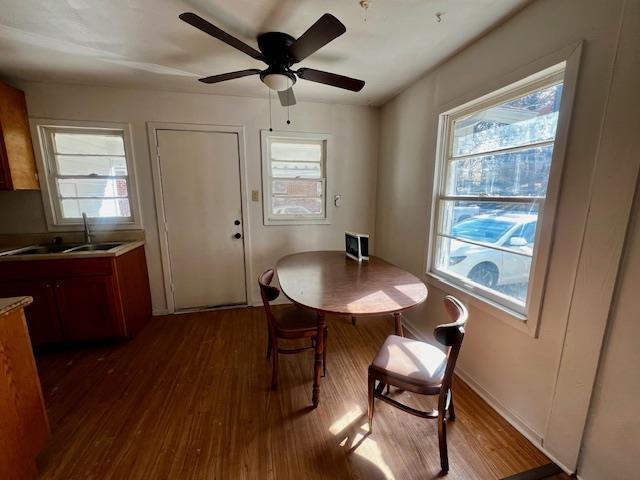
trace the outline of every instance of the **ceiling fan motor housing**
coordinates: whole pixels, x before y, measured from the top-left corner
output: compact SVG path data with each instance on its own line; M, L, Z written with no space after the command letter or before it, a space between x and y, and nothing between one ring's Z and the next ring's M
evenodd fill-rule
M284 69L288 69L291 65L298 61L289 53L289 47L296 39L290 35L280 32L266 32L257 37L259 49L266 59L266 63L272 67L280 66Z
M289 52L289 47L295 40L295 38L285 33L279 32L267 32L258 36L258 43L260 51L264 55L268 68L260 73L260 79L270 88L274 90L281 91L286 90L294 85L297 79L295 75L290 69L291 65L297 61Z

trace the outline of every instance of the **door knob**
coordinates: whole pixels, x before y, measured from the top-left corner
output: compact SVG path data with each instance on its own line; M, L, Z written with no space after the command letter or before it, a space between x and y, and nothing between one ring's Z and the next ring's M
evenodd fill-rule
M234 223L234 225L238 226L238 224L239 226L241 222L239 220L235 220Z
M239 239L243 236L239 233L237 233L233 236L237 239Z

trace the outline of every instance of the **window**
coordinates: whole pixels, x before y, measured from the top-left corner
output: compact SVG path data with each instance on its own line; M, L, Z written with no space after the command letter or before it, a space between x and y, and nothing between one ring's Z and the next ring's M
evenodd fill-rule
M562 93L564 71L557 68L541 77L523 82L440 116L440 167L436 188L434 219L429 269L431 274L460 289L526 317L531 300L532 266L536 261L538 252L536 247L539 227L545 207Z
M135 214L132 195L132 176L128 140L128 132L126 127L83 126L62 124L50 122L38 125L38 134L41 144L45 175L47 182L45 195L50 202L48 206L50 222L53 226L80 224L83 212L96 224L135 224Z
M326 206L326 156L328 135L262 131L263 162L263 182L264 218L265 224L294 224L327 223Z

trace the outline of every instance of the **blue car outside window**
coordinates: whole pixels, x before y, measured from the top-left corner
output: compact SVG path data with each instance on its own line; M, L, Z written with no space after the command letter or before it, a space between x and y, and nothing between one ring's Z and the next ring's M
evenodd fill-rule
M488 243L494 243L500 239L507 231L515 225L515 223L507 221L488 218L486 219L473 219L462 222L452 227L452 232L453 236L474 241Z

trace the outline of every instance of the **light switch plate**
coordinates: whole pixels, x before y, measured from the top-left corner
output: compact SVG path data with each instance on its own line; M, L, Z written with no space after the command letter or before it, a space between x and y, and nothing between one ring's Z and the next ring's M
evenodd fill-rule
M253 202L259 202L259 194L260 194L259 190L252 190L252 192L251 197Z

